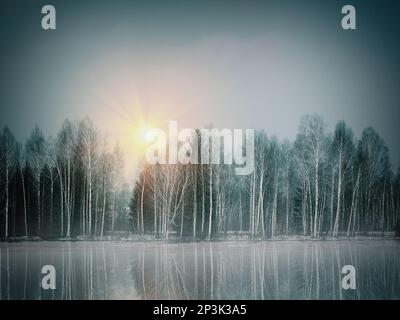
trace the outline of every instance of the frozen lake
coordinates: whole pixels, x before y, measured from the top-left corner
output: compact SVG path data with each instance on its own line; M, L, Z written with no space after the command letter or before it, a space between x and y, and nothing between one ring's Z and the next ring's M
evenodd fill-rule
M1 299L400 299L400 242L383 240L379 241L303 241L229 242L168 244L156 242L145 243L131 242L37 242L0 243L1 286L0 295ZM54 265L56 272L56 289L41 290L42 269L43 265ZM356 272L356 290L343 290L341 284L343 265L354 265Z

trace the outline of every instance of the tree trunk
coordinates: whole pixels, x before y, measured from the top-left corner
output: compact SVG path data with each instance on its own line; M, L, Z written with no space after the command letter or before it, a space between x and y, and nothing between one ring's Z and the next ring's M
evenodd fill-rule
M251 220L251 239L255 238L254 237L255 229L255 172L253 172L252 186L251 191L251 212L250 216Z
M66 237L69 238L70 238L70 234L71 230L70 225L71 227L71 198L70 200L71 192L71 179L70 174L71 176L70 160L68 156L68 169L67 188L68 199L67 204L67 230Z
M102 212L101 229L101 239L103 238L104 228L105 217L106 205L106 192L105 177L103 177L103 201Z
M318 235L316 234L317 228L318 215L319 195L319 153L317 148L317 153L315 167L315 197L314 220L313 233L313 237L315 237Z
M333 215L334 207L333 209L334 203L334 180L335 175L334 172L334 168L332 168L332 174L331 189L330 214L330 219L329 232L332 237L333 233Z
M239 231L241 234L243 227L243 214L242 201L242 197L241 190L239 190Z
M158 193L157 188L157 171L155 171L155 176L154 189L155 187L154 192L153 198L154 204L154 233L156 236L157 232L157 197ZM157 169L158 168L154 169L157 170Z
M196 233L197 215L197 175L196 166L194 169L194 180L193 203L193 241L194 241L196 237Z
M92 233L92 189L92 176L91 159L90 150L89 148L89 152L88 177L88 236L90 237Z
M116 192L113 193L112 208L112 216L111 227L111 231L114 232L115 219L116 211Z
M341 194L342 176L342 155L340 151L339 162L338 179L338 183L337 202L337 207L334 227L333 236L337 238L339 225L340 207L340 198Z
M64 227L64 220L63 222L64 217L64 213L63 192L64 194L63 185L63 180L61 172L61 171L58 167L58 172L60 180L60 235L61 239L63 237Z
M140 215L141 213L141 228L140 228L142 236L144 233L144 194L146 179L147 167L144 172L143 183L141 193L141 210Z
M41 232L41 220L40 211L41 213L40 206L40 193L41 195L40 188L40 176L39 174L37 184L38 182L37 191L37 218L38 224L37 228L38 232L38 236L40 236Z
M51 182L50 189L50 234L52 237L53 223L53 196L54 184L52 168L50 168L50 176Z
M356 210L355 206L355 202L356 194L358 189L359 179L360 175L358 170L356 183L353 190L351 207L350 210L350 214L349 221L347 229L347 237L351 236L350 235L350 230L352 222L354 225L354 219L355 221L354 214L355 216L354 211Z
M23 198L24 212L24 222L25 236L28 236L27 219L27 214L26 199L26 195L25 184L23 171L22 166L20 166L20 170L22 185Z
M262 216L262 207L263 189L263 185L264 171L263 166L260 171L260 175L259 192L258 200L257 213L257 229L255 230L258 230L259 221L260 219L260 215ZM264 236L264 228L263 221L262 221L261 225L261 230L263 238ZM262 220L264 219L261 218L261 219Z
M5 238L8 238L8 224L9 206L9 172L8 163L6 160L6 180L5 187L6 195L5 214Z
M212 225L212 214L213 206L212 195L213 197L212 190L212 166L210 163L209 168L209 204L210 208L209 209L209 214L208 237L209 241L211 237Z
M276 230L277 212L277 201L278 185L277 180L279 180L279 176L278 179L274 179L275 181L275 185L274 198L273 202L272 215L271 220L272 218L271 225L271 234L272 238L276 236Z
M205 219L205 189L204 172L203 165L201 165L202 186L202 209L201 226L201 237L205 236L204 235Z
M289 219L290 209L289 194L289 190L290 186L289 185L289 180L288 183L288 188L286 198L286 219L285 230L285 234L288 235L289 225Z
M183 235L184 219L184 190L182 190L182 195L183 199L181 209L181 217L180 234L180 238L181 240Z

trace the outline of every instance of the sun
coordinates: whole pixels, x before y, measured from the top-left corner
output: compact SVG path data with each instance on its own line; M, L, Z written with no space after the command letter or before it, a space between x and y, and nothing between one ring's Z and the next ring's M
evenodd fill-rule
M124 154L126 175L131 177L135 175L138 167L146 156L148 148L154 141L154 134L152 134L152 129L160 129L165 127L165 123L166 116L161 106L145 105L138 99L133 98L128 101L118 101L112 104L109 109L113 111L111 114L105 114L103 118L103 122L108 124L110 135L114 141L117 141Z
M149 145L153 142L154 138L153 129L158 128L156 122L147 120L148 121L137 121L128 126L127 131L129 132L124 136L126 137L125 142L126 147L130 149L130 152L134 153L137 157L144 156Z
M139 127L134 134L133 138L138 140L139 143L142 143L146 144L152 141L153 139L152 134L151 127L147 126L141 126L143 127Z

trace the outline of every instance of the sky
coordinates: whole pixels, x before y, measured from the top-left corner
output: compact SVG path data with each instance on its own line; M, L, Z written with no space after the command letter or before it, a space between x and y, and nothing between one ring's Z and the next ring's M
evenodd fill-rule
M133 133L140 126L166 128L169 120L177 120L179 128L199 128L211 124L218 128L247 128L262 129L280 139L294 140L302 115L318 113L326 120L328 132L332 132L337 121L345 120L358 138L365 127L373 126L384 139L389 148L394 169L400 164L399 134L400 96L400 25L397 17L400 11L400 1L286 1L221 1L119 1L74 1L15 1L5 0L0 8L0 128L7 125L20 141L24 141L37 123L47 136L56 135L64 119L79 120L88 115L101 131L114 141L119 140L125 152L127 176L133 179L138 163L140 148ZM50 3L56 8L57 30L46 31L41 28L41 7ZM341 7L350 3L356 8L357 30L341 29Z

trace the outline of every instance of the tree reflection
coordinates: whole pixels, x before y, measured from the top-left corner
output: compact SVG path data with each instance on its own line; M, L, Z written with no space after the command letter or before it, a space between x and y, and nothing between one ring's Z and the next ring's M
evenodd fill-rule
M392 241L382 242L363 241L355 242L338 241L310 242L271 241L254 243L205 242L176 244L156 243L115 243L93 242L5 243L0 244L0 299L224 299L400 299L400 249L397 243ZM56 290L41 290L41 267L47 264L53 265L56 269ZM342 275L341 270L343 266L349 264L356 268L357 290L344 290L341 286Z

